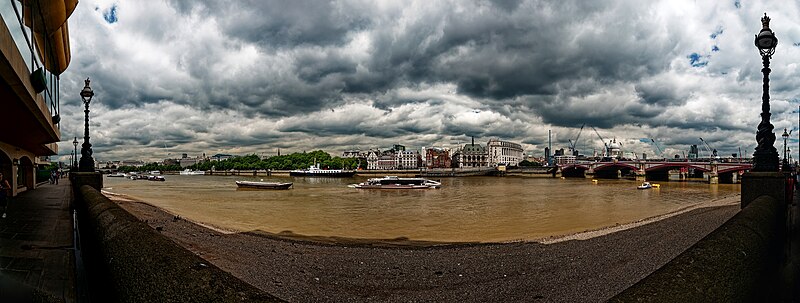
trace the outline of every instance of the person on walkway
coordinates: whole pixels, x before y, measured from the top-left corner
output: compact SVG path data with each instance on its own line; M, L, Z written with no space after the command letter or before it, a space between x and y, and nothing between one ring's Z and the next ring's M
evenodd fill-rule
M6 218L6 213L8 201L8 198L11 194L11 187L7 179L4 179L3 175L4 174L0 173L0 208L2 208L2 218Z
M58 171L56 170L53 171L54 177L54 183L57 185L59 181L60 175Z

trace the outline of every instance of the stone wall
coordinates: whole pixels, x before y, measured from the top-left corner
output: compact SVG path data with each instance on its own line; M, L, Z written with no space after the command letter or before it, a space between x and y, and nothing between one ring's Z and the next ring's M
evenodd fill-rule
M85 249L97 250L84 255L92 256L92 260L84 258L84 263L90 263L94 269L89 274L101 275L99 283L92 283L95 288L89 292L102 293L93 295L97 299L124 302L279 302L280 300L240 280L173 242L108 199L92 186L82 185L76 193L79 212L85 212L80 228ZM97 289L99 284L108 289Z
M786 203L765 195L755 199L730 220L664 266L609 301L614 302L772 302L781 300L782 286L780 279L780 269L784 251L786 212Z

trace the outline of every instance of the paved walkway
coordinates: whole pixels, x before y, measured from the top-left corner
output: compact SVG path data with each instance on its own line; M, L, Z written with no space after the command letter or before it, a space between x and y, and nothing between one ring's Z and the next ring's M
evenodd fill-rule
M54 301L75 302L75 264L73 245L73 229L72 212L70 208L71 198L71 190L69 180L63 177L56 186L46 183L33 190L24 192L10 200L6 218L0 218L0 302L4 302L9 298L36 298L32 301Z

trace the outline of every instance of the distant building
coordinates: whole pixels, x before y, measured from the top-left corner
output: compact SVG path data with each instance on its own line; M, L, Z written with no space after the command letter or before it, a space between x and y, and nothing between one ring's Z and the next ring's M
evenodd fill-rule
M377 170L378 168L378 160L381 155L379 150L372 150L367 153L366 159L367 161L367 170Z
M488 154L485 147L474 143L474 138L472 138L471 144L465 144L458 154L455 161L458 162L458 167L488 167Z
M405 151L406 150L405 146L397 144L394 144L392 150L395 152Z
M122 160L124 161L120 161L120 166L125 166L140 167L145 165L144 161L138 160Z
M362 157L362 154L360 150L347 150L343 152L342 157L343 158L357 158Z
M560 166L562 166L576 163L576 156L572 155L563 155L559 156L555 156L555 163Z
M226 154L216 154L210 157L211 161L221 161L229 159L233 157L232 155Z
M382 170L392 170L397 168L397 159L392 155L383 155L378 158L377 163L377 169Z
M695 159L699 158L699 150L697 145L691 145L690 148L688 156L689 159Z
M430 147L426 148L423 148L425 159L425 167L430 168L451 168L451 161L450 152L448 149L435 147Z
M165 159L162 161L162 165L168 166L169 165L179 165L180 163L178 159Z
M500 165L517 166L523 158L523 150L520 144L507 141L503 141L498 139L492 139L487 143L488 159L488 166L496 166Z
M179 163L182 168L188 167L196 164L202 162L202 158L198 157L193 157L191 158L187 157L186 157L179 160Z
M414 151L409 151L403 150L395 153L395 156L398 169L415 169L419 168L420 160L420 156L418 152Z

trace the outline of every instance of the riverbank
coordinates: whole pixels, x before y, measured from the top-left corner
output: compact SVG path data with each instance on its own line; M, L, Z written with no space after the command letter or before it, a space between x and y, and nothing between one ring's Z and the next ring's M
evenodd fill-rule
M633 223L548 240L548 244L527 241L495 244L466 243L446 245L441 243L419 242L397 239L378 241L328 237L318 238L284 234L271 234L259 231L240 233L202 226L173 215L149 204L120 196L110 197L126 209L176 242L237 277L271 294L291 302L406 301L434 302L447 301L481 302L492 301L593 302L606 300L633 284L670 260L723 223L738 211L738 196L733 195L696 204L673 213Z

